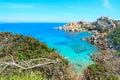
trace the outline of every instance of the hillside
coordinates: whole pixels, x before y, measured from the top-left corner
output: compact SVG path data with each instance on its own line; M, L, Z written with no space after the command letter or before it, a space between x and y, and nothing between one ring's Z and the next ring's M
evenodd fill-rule
M5 32L1 32L0 35L0 70L1 77L0 79L5 80L9 80L7 79L14 80L19 80L21 78L23 80L49 80L47 79L54 80L71 80L70 75L67 69L70 67L70 66L67 60L65 59L56 52L55 49L48 48L46 44L40 42L32 37L20 35L18 34L14 34Z

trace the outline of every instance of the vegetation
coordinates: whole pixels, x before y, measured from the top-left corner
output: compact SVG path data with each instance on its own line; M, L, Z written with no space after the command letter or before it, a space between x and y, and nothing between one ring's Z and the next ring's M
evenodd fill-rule
M108 35L108 37L115 47L115 48L118 52L115 53L119 56L120 56L120 28L118 28L114 30Z
M108 53L108 51L102 50L101 49L102 54L100 55L96 55L92 56L92 57L95 62L95 64L89 65L85 71L85 75L88 80L120 80L120 76L119 71L120 73L120 67L119 69L120 65L119 66L120 62L120 56L119 58L120 54L120 28L118 28L112 31L112 32L107 35L107 37L110 41L111 44L113 44L115 50L116 48L117 52L113 54Z
M34 73L36 72L32 72L30 73L26 73L23 75L11 75L6 77L4 76L0 78L0 80L43 80L42 76L39 74ZM45 79L44 78L44 80L45 80Z
M32 59L41 58L50 59L56 61L60 60L54 64L50 64L37 67L29 69L24 70L19 67L13 66L15 65L9 66L0 74L1 78L1 80L19 80L20 77L20 80L28 80L29 77L29 80L44 80L48 79L52 80L70 80L70 77L68 72L67 69L70 66L67 60L65 59L56 52L55 49L48 48L48 46L43 43L39 42L38 40L33 38L34 37L25 36L17 34L14 34L6 32L1 32L0 35L0 67L0 71L5 67L2 64L6 62L11 62L13 57L15 62L19 64L20 63L21 65L23 61L24 62L28 61ZM29 64L32 65L38 63L37 61L33 61L33 62ZM42 63L45 63L45 60L42 60ZM23 64L22 66L24 66ZM28 75L29 74L31 75Z
M120 56L120 52L116 52L117 55Z
M111 42L116 45L120 45L120 28L118 28L114 30L108 35L108 38L110 38Z
M114 75L108 73L106 69L108 69L102 65L97 64L93 64L89 66L88 67L85 71L85 75L87 79L88 80L119 80L117 79L119 78Z

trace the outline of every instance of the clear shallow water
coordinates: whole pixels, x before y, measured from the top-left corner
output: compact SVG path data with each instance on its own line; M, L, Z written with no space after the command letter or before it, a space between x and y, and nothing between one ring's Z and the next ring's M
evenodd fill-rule
M49 47L54 48L56 48L59 53L63 56L67 58L72 65L73 63L73 66L76 72L82 72L86 66L87 66L94 63L90 57L89 58L89 54L96 54L96 53L98 50L99 49L95 46L86 41L80 40L83 38L85 38L93 35L86 32L78 32L74 33L72 32L68 32L56 30L53 29L53 27L61 26L65 24L66 23L8 23L6 24L0 24L0 32L9 32L23 34L23 35L32 36L38 39L42 42L46 43Z

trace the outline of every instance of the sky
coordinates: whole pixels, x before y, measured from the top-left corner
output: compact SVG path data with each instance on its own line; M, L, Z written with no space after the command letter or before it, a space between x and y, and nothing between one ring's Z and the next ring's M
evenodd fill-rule
M0 22L74 22L82 20L87 21L94 21L98 18L102 16L106 16L116 20L120 20L120 10L119 8L120 0L0 0Z

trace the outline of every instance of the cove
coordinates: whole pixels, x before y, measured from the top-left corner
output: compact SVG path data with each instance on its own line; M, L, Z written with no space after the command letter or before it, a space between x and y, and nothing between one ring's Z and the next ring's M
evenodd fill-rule
M42 42L46 43L49 47L54 48L61 54L59 55L61 55L68 59L68 61L72 64L75 71L79 73L84 71L85 68L89 65L94 63L92 59L88 56L91 54L97 54L97 53L99 49L97 47L86 41L80 40L83 38L89 37L93 35L94 34L92 34L85 32L68 32L56 30L52 29L57 26L61 26L65 24L66 23L1 23L0 26L0 32L11 32L16 34L16 33L28 36L36 37L35 38L40 40Z

